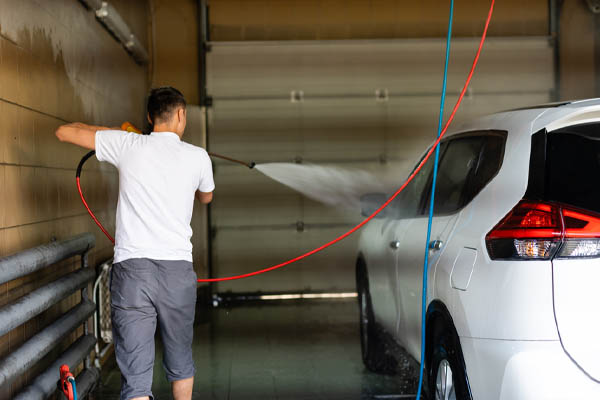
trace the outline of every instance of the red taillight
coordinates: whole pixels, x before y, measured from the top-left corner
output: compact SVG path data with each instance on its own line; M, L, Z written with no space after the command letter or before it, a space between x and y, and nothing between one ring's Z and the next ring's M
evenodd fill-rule
M590 212L568 208L559 204L536 202L522 200L486 236L486 243L491 259L522 259L526 260L549 259L555 256L562 257L593 257L600 256L600 217Z
M562 210L565 228L565 238L600 238L600 217L591 215L590 213L564 208Z
M548 204L544 204L521 201L505 218L487 235L487 239L516 238L560 238L562 234L562 225L559 208Z

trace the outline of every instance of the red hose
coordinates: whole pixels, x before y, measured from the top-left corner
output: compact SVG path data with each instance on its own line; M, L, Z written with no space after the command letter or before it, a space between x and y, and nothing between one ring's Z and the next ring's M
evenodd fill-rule
M115 240L114 239L106 230L96 217L89 207L83 195L80 183L80 178L78 175L76 178L77 187L82 201L89 214L97 225L112 243L115 244Z
M244 274L220 278L198 279L198 282L217 282L241 279L265 273L288 265L301 260L321 251L333 245L349 236L361 228L376 216L392 202L405 188L422 168L444 136L458 109L463 99L472 78L484 44L493 12L495 0L492 0L482 35L477 52L473 61L471 69L457 101L440 135L417 167L411 174L404 183L390 198L374 212L359 224L340 236L321 246L299 256L273 266L263 269ZM83 196L79 182L79 178L77 178L77 184L81 198L86 208L96 223L109 239L114 243L114 239L108 234L89 208Z

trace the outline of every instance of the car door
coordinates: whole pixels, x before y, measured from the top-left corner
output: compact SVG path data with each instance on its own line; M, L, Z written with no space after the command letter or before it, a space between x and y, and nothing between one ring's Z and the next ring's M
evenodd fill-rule
M397 240L396 232L405 232L401 228L406 221L394 218L386 218L385 220L377 221L377 231L371 232L377 236L377 247L374 248L369 259L369 280L372 302L375 315L378 322L386 331L392 334L395 333L396 325L396 317L398 313L396 295L398 292L396 274L396 251L390 244Z
M437 179L434 210L434 217L432 222L431 239L427 245L429 256L429 280L433 282L432 278L437 264L448 248L457 246L452 240L452 233L461 210L468 200L470 192L469 185L471 176L478 171L486 141L486 135L470 133L453 137L442 143L440 150L440 159ZM398 315L396 331L400 341L413 357L420 358L421 326L421 301L423 264L426 248L426 238L431 188L431 172L425 184L421 186L418 211L415 216L409 219L404 227L409 233L404 235L404 239L398 243L396 261ZM429 288L428 297L431 297L433 287Z
M389 221L383 238L385 247L384 251L392 261L389 265L390 277L394 284L390 285L393 289L394 303L396 313L390 317L390 326L389 331L397 335L398 321L407 318L407 314L412 311L400 294L406 291L399 286L404 286L406 277L398 276L398 254L404 250L400 250L407 247L407 243L412 242L414 233L410 228L416 219L421 217L423 210L423 193L430 181L433 168L433 157L431 157L421 170L392 203L388 215ZM440 144L440 155L445 151L446 144ZM396 338L401 344L405 345L405 341L401 337Z

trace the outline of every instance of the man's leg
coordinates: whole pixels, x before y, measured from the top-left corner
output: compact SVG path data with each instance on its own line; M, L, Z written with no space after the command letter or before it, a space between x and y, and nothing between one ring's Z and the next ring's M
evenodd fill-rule
M189 378L172 382L172 391L174 400L186 400L191 399L193 387L194 377Z
M113 265L111 284L111 310L113 329L113 338L117 363L121 372L122 379L120 400L142 399L146 400L152 398L151 390L155 352L154 339L156 328L156 311L152 301L156 288L153 265L141 259L131 259Z
M191 262L183 261L162 261L156 261L159 266L159 284L160 290L155 304L158 314L158 323L164 348L163 363L168 381L172 383L173 396L177 400L190 400L192 395L193 379L195 370L192 353L193 329L197 287L196 276Z

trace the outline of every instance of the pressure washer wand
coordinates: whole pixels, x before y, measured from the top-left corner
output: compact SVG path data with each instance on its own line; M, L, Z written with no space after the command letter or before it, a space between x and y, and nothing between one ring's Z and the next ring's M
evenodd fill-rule
M255 167L256 163L253 161L249 163L247 163L243 161L235 159L221 155L209 152L208 154L212 157L220 158L225 160L243 165L251 169Z

